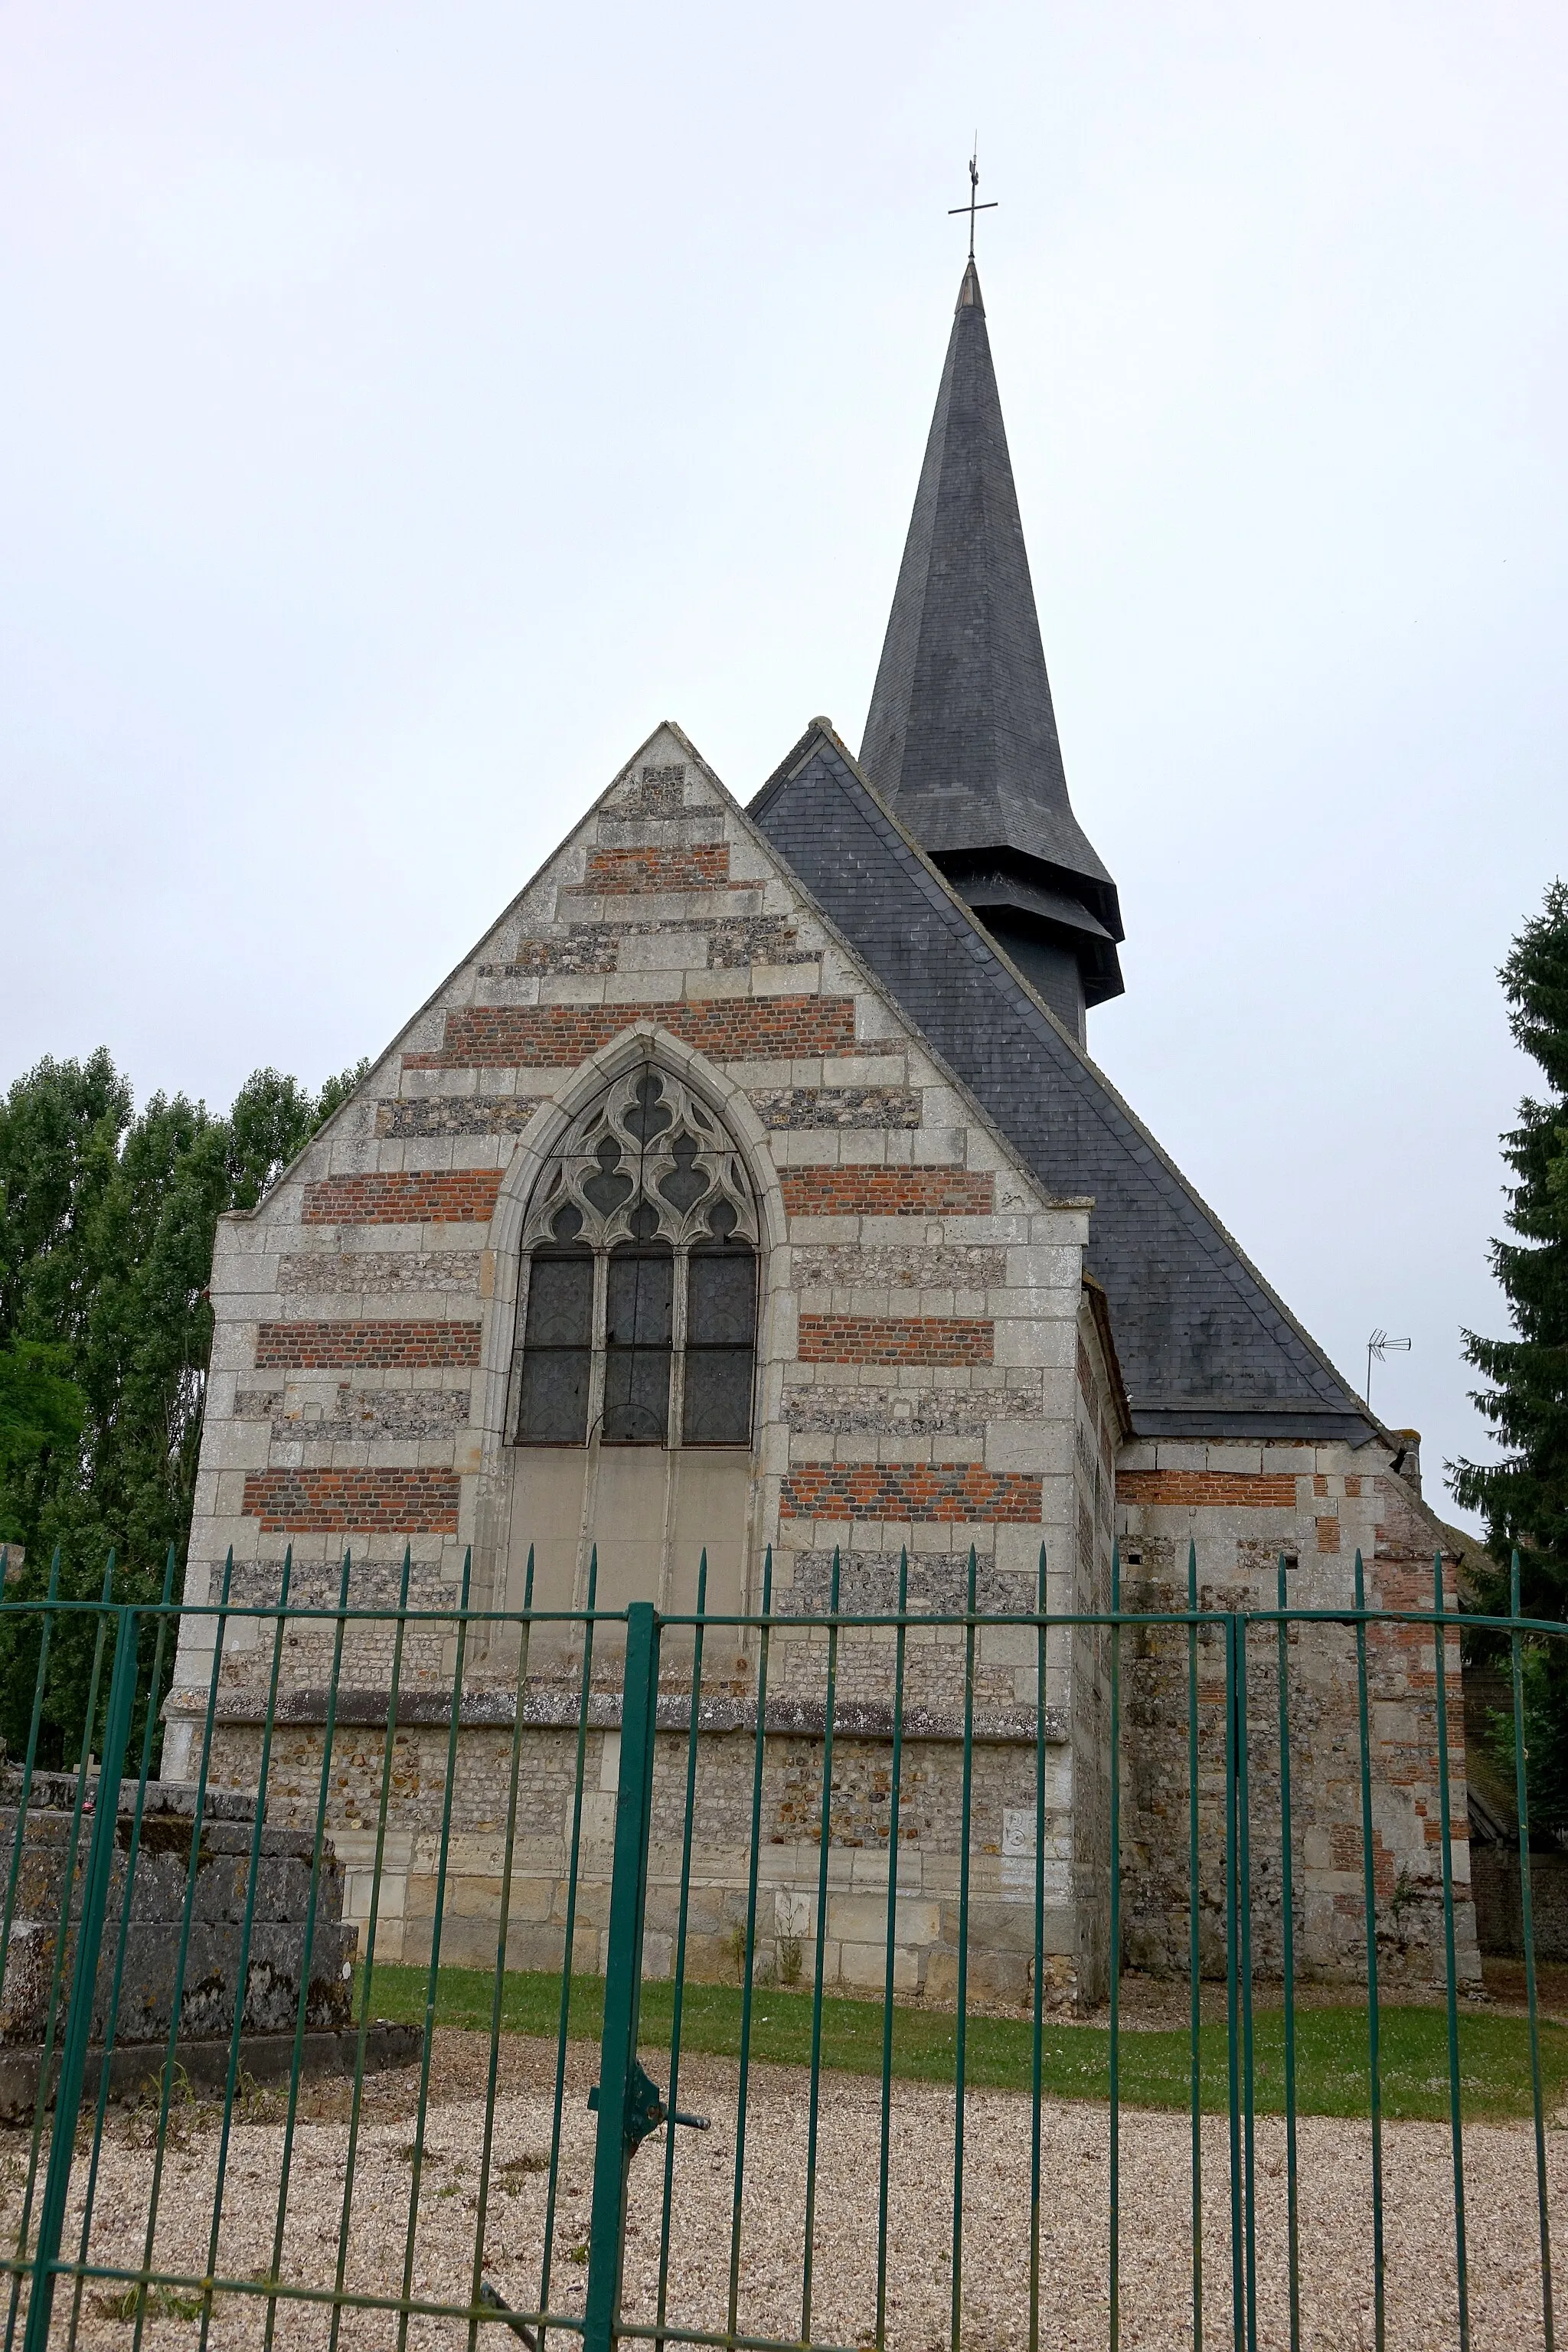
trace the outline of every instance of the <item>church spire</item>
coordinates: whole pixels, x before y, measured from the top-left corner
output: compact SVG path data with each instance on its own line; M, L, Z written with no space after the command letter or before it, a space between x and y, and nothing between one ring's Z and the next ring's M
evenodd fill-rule
M971 254L963 280L859 761L909 829L1081 1043L1085 1009L1123 991L1115 943L1123 937L1115 885L1079 825L1069 803L976 268Z

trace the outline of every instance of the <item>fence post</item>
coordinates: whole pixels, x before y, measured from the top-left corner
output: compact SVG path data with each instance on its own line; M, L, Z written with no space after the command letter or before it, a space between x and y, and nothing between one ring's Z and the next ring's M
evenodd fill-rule
M134 1610L117 1611L117 1639L73 1971L36 2254L32 2269L24 2352L44 2352L48 2339L58 2259L67 2206L78 2116L96 1994L98 1969L116 1836L119 1798L137 1682L138 1619ZM47 2098L47 2084L39 2083L38 2097Z
M628 2166L636 2142L629 2111L637 2056L658 1673L658 1623L652 1603L634 1602L628 1605L621 1739L606 1965L596 2145L584 2330L584 2352L612 2352L619 2319Z

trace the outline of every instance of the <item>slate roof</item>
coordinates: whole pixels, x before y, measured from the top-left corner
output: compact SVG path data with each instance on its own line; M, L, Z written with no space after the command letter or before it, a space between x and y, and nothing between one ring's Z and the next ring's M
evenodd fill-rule
M1053 919L1106 944L1091 951L1084 940L1091 1003L1121 991L1113 942L1123 936L1114 883L1075 818L1068 795L978 278L972 259L963 275L859 761L904 824L971 903L1029 908L1029 901L1005 889L1007 876L1054 897Z
M1093 1196L1087 1265L1104 1287L1135 1428L1140 1435L1369 1440L1378 1430L1363 1406L1105 1077L1047 1010L854 763L826 721L817 721L750 806L752 818L945 1063L1054 1196Z

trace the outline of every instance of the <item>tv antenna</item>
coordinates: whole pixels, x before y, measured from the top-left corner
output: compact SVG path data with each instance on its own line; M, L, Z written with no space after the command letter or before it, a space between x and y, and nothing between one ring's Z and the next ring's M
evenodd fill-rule
M1367 1374L1364 1396L1369 1408L1372 1365L1374 1360L1383 1363L1390 1352L1409 1352L1413 1344L1409 1337L1391 1338L1380 1326L1370 1335L1367 1344Z

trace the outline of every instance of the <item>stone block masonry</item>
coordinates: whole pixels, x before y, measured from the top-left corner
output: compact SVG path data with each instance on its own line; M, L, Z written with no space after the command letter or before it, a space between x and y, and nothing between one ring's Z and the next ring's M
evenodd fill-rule
M243 1516L258 1519L264 1533L350 1532L396 1534L458 1534L460 1480L452 1473L433 1468L375 1467L273 1470L246 1475L242 1505Z
M994 1212L994 1180L989 1173L974 1174L955 1166L888 1167L853 1164L846 1166L785 1168L780 1175L785 1206L791 1215L821 1216L858 1215L893 1216L990 1215Z
M475 1367L480 1362L481 1327L478 1321L374 1320L268 1322L258 1327L256 1360L258 1369L282 1370L374 1368L426 1370L441 1367Z
M799 1356L803 1361L926 1366L990 1363L994 1358L994 1324L978 1318L949 1317L875 1318L843 1315L803 1315L799 1320Z
M529 1068L574 1066L634 1024L652 1023L717 1061L773 1060L822 1054L850 1054L856 1049L854 999L786 995L768 998L685 999L659 1003L474 1007L448 1012L441 1047L404 1054L405 1068Z
M992 1473L972 1463L891 1464L840 1464L798 1463L783 1480L781 1517L806 1520L1037 1524L1042 1517L1042 1483L1039 1478L1014 1473Z
M492 1170L433 1171L394 1171L328 1178L305 1186L301 1220L305 1225L487 1223L493 1213L500 1182L500 1171Z

